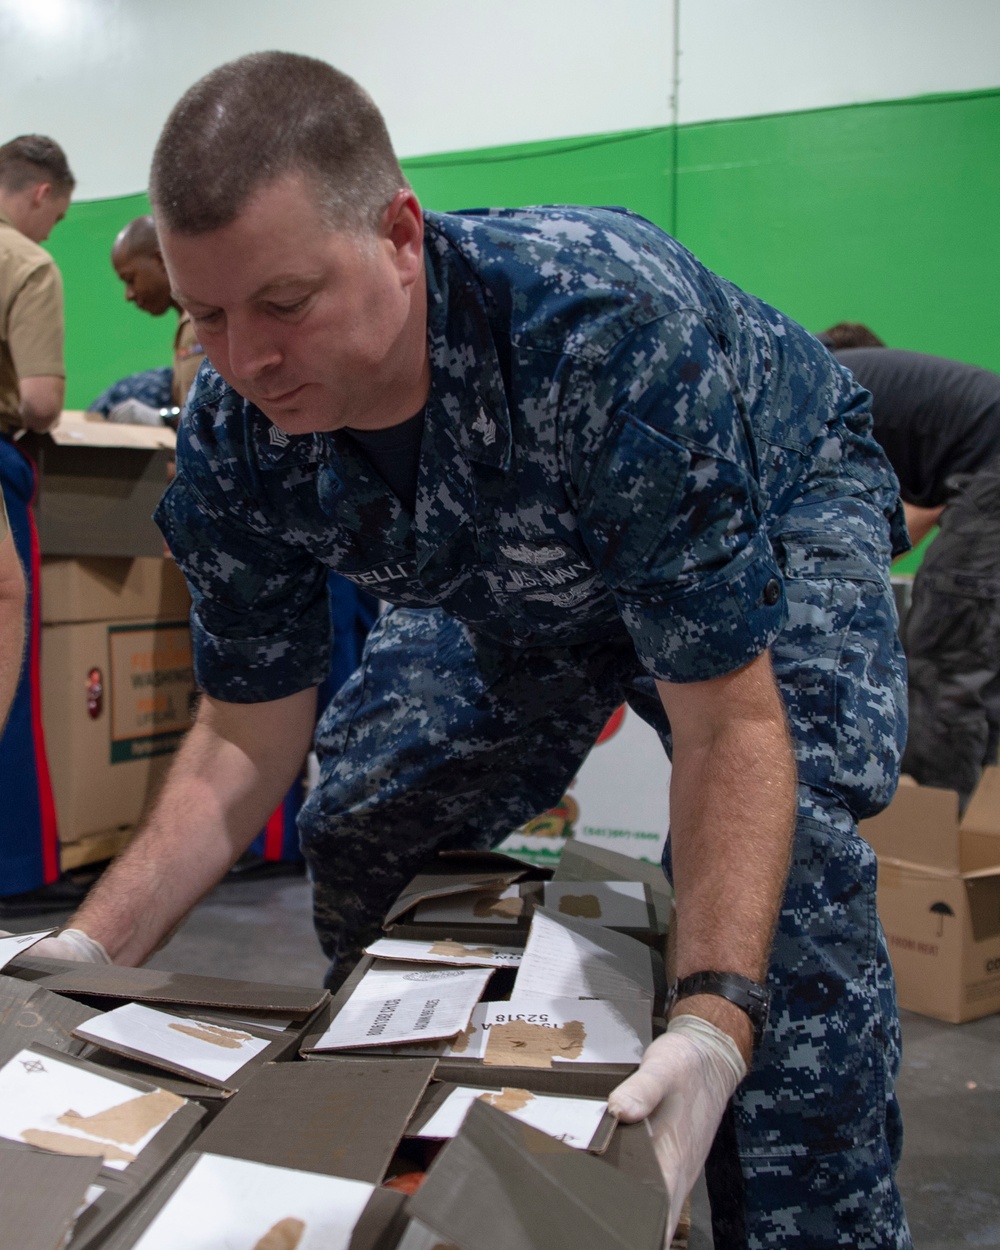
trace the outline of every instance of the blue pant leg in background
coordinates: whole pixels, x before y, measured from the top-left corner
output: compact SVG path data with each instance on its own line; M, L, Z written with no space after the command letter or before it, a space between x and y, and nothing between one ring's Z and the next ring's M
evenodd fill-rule
M28 587L25 658L9 716L0 738L0 897L26 892L55 881L59 875L59 852L55 813L41 719L40 660L40 614L38 600L39 552L31 509L35 486L34 468L10 440L0 437L0 476L12 534Z

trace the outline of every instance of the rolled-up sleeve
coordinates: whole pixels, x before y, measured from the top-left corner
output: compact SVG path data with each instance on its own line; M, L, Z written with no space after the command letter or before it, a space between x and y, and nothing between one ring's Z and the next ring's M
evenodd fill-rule
M572 468L579 490L578 514L584 541L617 606L642 664L655 677L672 683L706 680L737 670L765 650L780 632L788 615L782 578L761 519L756 452L752 431L722 350L700 316L685 311L650 324L629 338L604 365L591 397L587 436L576 440Z
M301 548L287 541L254 516L251 508L220 507L212 499L213 482L182 452L179 441L178 475L160 502L155 518L188 582L192 597L191 625L196 679L208 694L226 702L247 703L274 700L321 683L329 671L330 631L326 567Z

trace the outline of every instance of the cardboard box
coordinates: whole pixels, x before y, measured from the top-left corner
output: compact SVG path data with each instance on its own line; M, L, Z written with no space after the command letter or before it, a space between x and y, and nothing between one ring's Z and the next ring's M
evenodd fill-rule
M162 556L164 543L152 515L167 485L168 466L173 456L176 438L171 428L110 423L97 415L65 410L54 428L45 434L25 434L20 445L34 461L38 471L38 490L34 511L41 551L44 555Z
M100 1014L99 1009L51 992L41 986L5 975L0 975L0 1068L25 1047L40 1044L65 1054L83 1056L89 1048L88 1044L71 1036L73 1028Z
M42 712L61 841L68 843L109 829L136 824L169 767L170 758L190 724L195 691L189 627L184 611L175 618L52 624L44 626L42 645Z
M86 557L73 559L47 556L41 560L41 618L43 624L64 624L97 621L117 621L146 618L186 620L190 609L190 597L185 579L173 559L162 557Z
M90 1186L96 1182L101 1166L101 1159L58 1155L22 1144L0 1140L0 1221L6 1244L19 1250L57 1250L65 1244L79 1209Z
M860 831L876 851L879 861L878 907L895 972L898 1001L902 1007L952 1023L975 1019L1000 1010L1000 768L984 770L984 776L961 821L955 792L902 784L888 809L861 824Z
M612 1140L627 1139L628 1144L602 1159L568 1146L480 1101L473 1104L458 1135L444 1147L428 1171L426 1181L406 1205L407 1213L458 1250L609 1250L662 1250L669 1199L657 1170L646 1125L639 1124L617 1132ZM637 1173L620 1165L639 1163Z

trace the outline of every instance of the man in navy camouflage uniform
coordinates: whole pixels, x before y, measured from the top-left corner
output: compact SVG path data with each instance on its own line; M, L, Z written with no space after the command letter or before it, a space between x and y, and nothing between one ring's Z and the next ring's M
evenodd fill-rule
M893 1087L900 1046L892 978L875 910L875 860L855 826L892 797L905 727L904 683L888 576L889 552L906 546L895 480L871 434L867 396L807 332L711 273L651 224L620 210L558 209L423 215L392 157L377 110L350 80L307 58L262 53L221 68L190 90L169 119L154 159L152 197L172 283L218 372L202 369L178 443L178 474L157 516L191 584L198 679L208 695L148 829L102 881L73 923L124 963L141 961L252 836L310 728L309 701L327 666L326 573L332 568L393 604L372 631L360 669L332 703L316 732L322 777L299 822L314 881L319 937L342 975L403 883L437 847L487 847L558 800L611 711L624 698L657 729L673 757L671 834L679 975L716 968L770 983L772 1019L728 1108L751 1051L750 1023L738 1006L708 993L679 1000L669 1028L613 1102L627 1119L649 1111L677 1210L723 1119L707 1162L717 1247L905 1247L911 1245L893 1176L902 1138ZM297 149L278 122L323 96L350 118L333 140L308 129ZM226 155L237 179L265 145L258 167L214 205L199 163ZM364 170L365 206L331 190L330 170ZM398 436L391 464L368 436L390 429Z

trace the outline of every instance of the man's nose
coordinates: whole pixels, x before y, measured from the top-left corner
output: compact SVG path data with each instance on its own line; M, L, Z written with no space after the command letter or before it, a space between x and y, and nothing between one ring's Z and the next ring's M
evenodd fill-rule
M230 368L236 376L245 379L255 379L263 372L281 362L282 354L279 346L266 326L262 326L254 319L230 319L228 325L228 351Z
M127 284L125 290L125 297L128 302L135 302L136 296L135 288L131 284Z

